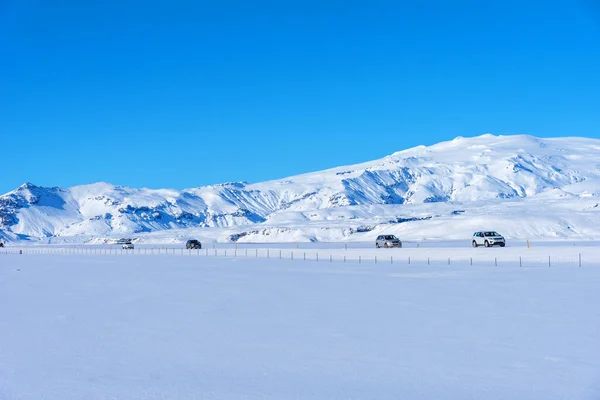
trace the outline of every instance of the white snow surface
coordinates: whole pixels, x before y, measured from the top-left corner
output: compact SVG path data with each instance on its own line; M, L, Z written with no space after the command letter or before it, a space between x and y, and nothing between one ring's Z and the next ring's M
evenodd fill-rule
M412 249L413 263L340 262L339 257L332 262L236 257L205 257L201 253L97 255L87 254L0 255L0 400L47 400L262 399L381 399L592 400L600 398L600 310L600 267L522 267L509 262L497 267L482 263L471 266L464 262L473 253L484 257L534 249L455 249L453 255L464 260L450 265L426 265L424 256L446 251L442 249ZM369 248L370 254L405 256L404 249L377 251ZM549 247L554 256L571 256L571 247ZM586 249L590 255L600 255L599 247Z
M542 139L526 135L498 136L487 134L478 137L457 139L427 147L421 146L398 152L379 160L255 184L240 182L181 190L137 189L100 183L69 188L46 188L26 184L0 198L0 236L7 240L41 240L48 242L97 242L126 235L134 236L147 243L166 241L180 242L192 237L199 237L207 241L295 242L300 241L358 241L370 239L377 232L390 232L407 239L466 239L477 229L495 229L510 238L600 239L597 227L600 222L600 140L577 137Z

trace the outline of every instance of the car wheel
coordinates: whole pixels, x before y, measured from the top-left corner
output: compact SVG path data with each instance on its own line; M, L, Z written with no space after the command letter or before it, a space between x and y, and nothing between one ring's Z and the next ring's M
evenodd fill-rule
M477 248L478 246L476 242L477 241L472 241L472 247Z
M485 241L484 246L486 247L490 247L490 245L488 241Z
M503 243L499 245L501 246L499 247L505 247L505 244Z
M387 242L385 243L384 244L385 249L386 248L390 247L389 246Z
M380 248L380 246L377 242L376 244L376 248Z

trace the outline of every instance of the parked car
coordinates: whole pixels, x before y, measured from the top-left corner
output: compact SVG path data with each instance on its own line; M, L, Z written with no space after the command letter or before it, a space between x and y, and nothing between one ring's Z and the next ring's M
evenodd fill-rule
M128 250L129 249L134 249L134 246L132 242L130 241L126 242L122 244L122 249Z
M472 239L472 246L475 247L481 246L490 247L497 245L501 247L505 247L506 242L503 236L498 233L494 231L480 231L474 233Z
M0 242L0 247L4 247L4 243L2 242Z
M186 243L186 249L201 249L201 243L197 240L188 240Z
M125 244L133 242L132 241L132 239L126 238L122 238L117 241L117 244L121 244L121 245Z
M385 247L383 248L396 247L400 248L402 247L402 243L396 236L392 235L379 235L376 240L376 248Z

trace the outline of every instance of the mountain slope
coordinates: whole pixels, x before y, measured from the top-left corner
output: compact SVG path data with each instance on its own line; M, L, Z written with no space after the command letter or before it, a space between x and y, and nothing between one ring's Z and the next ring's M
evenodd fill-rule
M354 229L366 224L385 224L394 219L408 219L414 226L423 225L448 203L449 218L460 218L453 211L493 206L501 214L506 207L519 208L519 214L527 214L527 207L542 207L550 201L560 201L560 209L591 213L591 222L597 214L596 201L600 201L600 140L581 138L563 138L541 139L526 135L494 136L489 134L473 138L459 138L427 147L421 146L398 152L379 160L255 184L240 182L182 190L162 190L136 189L100 183L69 188L43 188L28 183L0 197L0 235L10 238L33 238L61 236L103 237L197 228L213 228L214 237L223 238L223 232L239 231L249 237L247 227L255 231L285 226L288 233L306 226L321 222L344 229ZM575 235L568 221L564 221L559 236ZM371 206L384 206L375 214L368 211ZM300 235L303 240L321 240L312 236ZM420 206L418 216L412 215L413 206ZM549 227L549 237L557 233L556 228ZM278 240L287 240L284 234L278 235ZM424 237L429 233L422 232L414 235Z

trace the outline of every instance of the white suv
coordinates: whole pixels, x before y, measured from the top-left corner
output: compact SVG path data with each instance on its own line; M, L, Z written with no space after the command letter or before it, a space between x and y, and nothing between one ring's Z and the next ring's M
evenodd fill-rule
M498 244L501 248L505 246L505 240L503 236L494 231L480 231L474 233L472 239L472 246L475 247L481 246L490 247Z

